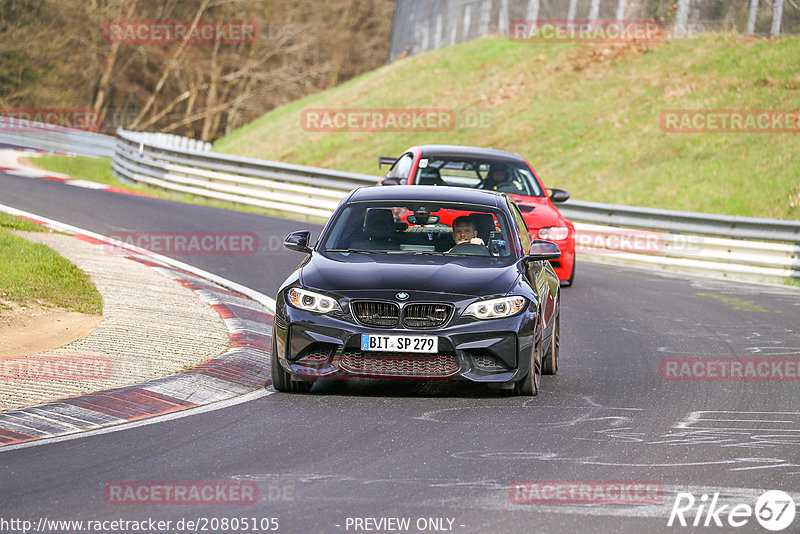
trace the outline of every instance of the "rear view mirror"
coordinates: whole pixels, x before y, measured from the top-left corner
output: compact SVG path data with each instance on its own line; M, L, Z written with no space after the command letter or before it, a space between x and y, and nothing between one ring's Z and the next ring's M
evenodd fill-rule
M311 248L307 245L311 235L310 231L305 230L303 231L297 231L292 233L287 236L283 244L288 249L309 254L311 253Z
M435 215L421 215L418 217L414 215L408 215L407 220L411 225L416 225L418 224L423 226L425 225L434 224L439 223L440 217Z
M537 239L532 242L529 255L529 258L534 261L554 260L561 257L561 252L557 244L544 240Z

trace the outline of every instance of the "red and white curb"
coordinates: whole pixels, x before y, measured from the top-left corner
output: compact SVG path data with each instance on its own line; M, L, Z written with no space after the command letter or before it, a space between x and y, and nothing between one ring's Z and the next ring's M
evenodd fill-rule
M123 429L126 423L157 417L211 405L223 407L235 404L234 399L239 398L243 402L268 394L265 387L271 384L269 362L274 306L274 300L258 292L181 262L69 225L0 204L0 211L19 216L56 230L68 233L95 245L113 249L113 253L137 261L157 270L192 290L220 314L230 332L230 350L188 371L138 384L65 399L37 406L0 413L0 451L31 445L38 441L63 438L116 425Z
M100 190L139 196L152 197L152 195L133 191L122 188L91 181L73 178L67 175L51 171L47 171L22 164L17 161L17 165L13 167L0 166L0 172L14 176L60 182L66 185L96 190ZM46 152L41 151L20 149L1 149L18 153L18 156L35 156Z

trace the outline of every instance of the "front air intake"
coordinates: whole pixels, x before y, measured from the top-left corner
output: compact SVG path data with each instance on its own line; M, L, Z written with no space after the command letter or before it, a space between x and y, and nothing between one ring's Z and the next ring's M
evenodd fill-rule
M399 308L397 304L388 302L378 301L356 301L351 304L354 316L358 322L366 326L379 327L393 327L398 324L399 316Z
M449 320L453 306L445 304L409 304L403 310L403 326L410 328L436 328L442 326Z

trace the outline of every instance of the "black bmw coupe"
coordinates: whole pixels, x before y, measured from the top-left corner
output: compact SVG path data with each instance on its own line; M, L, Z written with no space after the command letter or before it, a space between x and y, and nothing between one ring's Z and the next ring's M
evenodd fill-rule
M326 379L457 379L478 382L524 395L537 395L542 374L555 374L558 368L560 325L559 280L549 262L561 256L558 246L550 241L532 240L519 209L506 193L451 187L407 186L361 188L350 193L338 206L313 247L309 245L310 231L296 231L286 238L284 246L309 255L280 287L276 300L271 366L273 385L277 391L308 392L315 380ZM452 226L439 221L452 221Z

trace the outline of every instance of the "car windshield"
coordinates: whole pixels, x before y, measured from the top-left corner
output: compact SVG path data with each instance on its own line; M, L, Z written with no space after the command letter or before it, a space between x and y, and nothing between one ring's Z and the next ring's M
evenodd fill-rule
M390 202L358 202L350 205L343 209L320 244L320 250L330 252L357 252L374 253L460 255L495 257L507 257L512 254L515 241L510 236L506 219L500 211L481 206L471 206L458 203Z
M523 164L476 159L428 158L422 157L420 161L414 179L414 185L443 185L494 190L512 194L540 197L545 195L528 167Z

